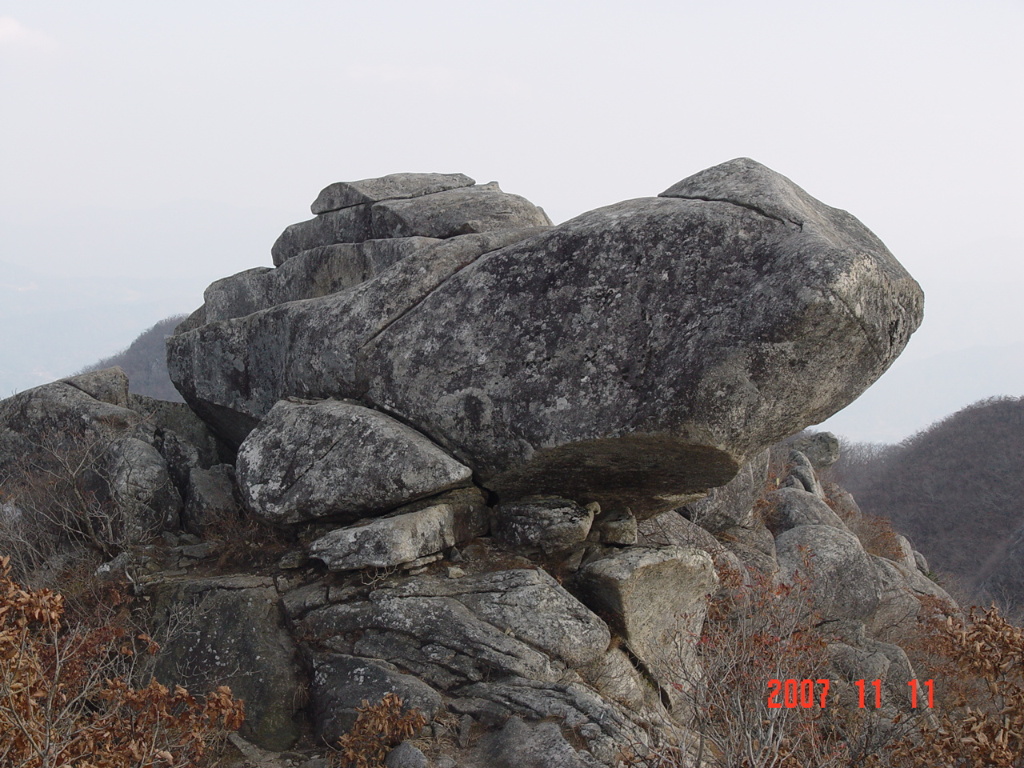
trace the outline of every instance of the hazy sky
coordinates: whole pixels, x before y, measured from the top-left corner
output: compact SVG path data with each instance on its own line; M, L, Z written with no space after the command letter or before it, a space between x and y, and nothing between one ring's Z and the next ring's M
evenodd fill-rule
M0 340L0 395L67 373L116 350L167 313L192 311L209 281L250 267L270 264L269 247L284 226L310 216L308 204L327 183L406 171L462 172L532 199L556 221L627 198L654 195L698 170L738 156L750 156L788 176L826 203L849 210L880 236L926 290L926 322L905 353L908 361L985 345L1011 348L1024 343L1024 233L1024 1L888 2L566 2L267 2L58 2L0 2L0 316L8 337Z

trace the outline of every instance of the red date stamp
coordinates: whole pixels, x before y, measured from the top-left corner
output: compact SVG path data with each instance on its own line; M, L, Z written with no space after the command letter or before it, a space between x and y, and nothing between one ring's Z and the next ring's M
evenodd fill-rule
M768 694L767 707L771 709L794 708L815 708L825 709L831 684L830 679L769 679L768 684ZM854 682L858 694L859 708L875 708L879 710L882 706L882 680L867 681L862 679ZM915 679L906 683L910 689L910 706L914 708L921 706L934 708L934 680L921 681Z

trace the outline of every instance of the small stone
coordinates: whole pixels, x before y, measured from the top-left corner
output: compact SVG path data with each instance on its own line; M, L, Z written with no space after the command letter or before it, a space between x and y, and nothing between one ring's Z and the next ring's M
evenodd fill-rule
M638 535L638 526L637 519L628 508L622 511L608 512L595 519L594 527L598 533L598 540L602 543L610 545L629 546L637 543Z
M467 714L460 717L457 739L458 744L462 748L467 748L470 742L471 730L475 721L471 715Z
M452 566L447 569L447 574L449 578L456 579L465 576L466 572L461 568L457 566Z
M386 768L428 768L428 762L426 757L423 752L408 742L403 742L389 752L385 762Z
M278 561L278 568L285 570L289 570L301 568L309 562L309 558L306 552L300 549L286 552Z

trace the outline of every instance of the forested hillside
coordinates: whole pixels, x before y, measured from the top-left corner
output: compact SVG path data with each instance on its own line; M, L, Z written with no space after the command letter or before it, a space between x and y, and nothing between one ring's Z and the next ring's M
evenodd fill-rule
M182 398L173 385L169 377L166 361L165 340L186 315L175 315L160 321L142 333L124 350L83 369L82 373L116 366L122 368L129 377L131 392L163 400L182 402Z
M1015 544L1024 532L1024 398L993 398L973 404L896 446L847 445L837 473L865 512L890 518L927 558L933 570L955 580L972 600L983 602L995 599L1006 608L1019 610L1024 599L1020 544Z

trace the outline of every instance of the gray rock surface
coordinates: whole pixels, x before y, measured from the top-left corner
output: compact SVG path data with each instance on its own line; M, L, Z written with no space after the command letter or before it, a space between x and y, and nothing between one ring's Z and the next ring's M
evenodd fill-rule
M409 742L403 742L389 752L385 760L385 768L429 768L429 764L427 759L423 752Z
M183 324L176 335L168 339L168 365L171 376L191 407L228 442L236 447L278 400L290 395L314 397L358 396L362 388L357 379L357 363L367 342L381 333L453 274L485 253L536 234L532 229L456 237L431 247L418 249L372 279L350 289L314 299L280 305L245 317L199 325Z
M924 555L920 552L915 550L913 554L916 566L923 574L928 574L930 570L928 562Z
M584 566L576 577L576 589L582 600L596 612L606 617L614 631L621 636L632 654L639 659L676 708L681 710L684 704L678 685L686 688L700 677L694 646L704 620L707 596L718 586L712 558L706 552L694 548L668 547L657 548L627 547Z
M726 548L711 533L674 511L669 511L643 521L638 524L638 545L645 547L695 547L714 555Z
M607 545L626 546L638 543L639 525L635 516L628 508L623 510L612 510L603 512L596 517L593 528L593 533L600 542Z
M447 579L424 575L403 580L372 590L367 599L328 605L311 611L299 622L308 636L339 653L385 659L413 673L435 688L443 689L497 675L512 675L542 681L557 681L569 668L587 665L606 650L611 637L605 624L542 571L517 569Z
M595 768L601 765L592 755L579 752L567 742L557 725L551 722L529 724L517 717L512 717L500 731L486 737L481 747L481 762L494 768Z
M824 498L824 492L821 484L818 479L813 466L809 459L801 452L793 450L790 455L787 475L781 483L783 487L796 488L815 495L819 498Z
M359 243L373 238L371 205L360 205L339 210L326 212L311 219L288 226L277 239L271 249L272 260L275 266L279 266L296 255L306 250L338 243Z
M143 542L164 530L175 530L179 525L183 506L181 498L171 479L166 462L152 445L135 437L119 437L105 445L102 473L102 484L116 508L121 538L127 542Z
M426 196L409 199L384 201L372 207L372 227L375 238L394 238L418 236L446 238L473 233L481 233L521 228L550 226L551 222L544 212L524 198L502 192L496 183L449 190Z
M919 571L916 566L871 555L879 591L879 603L876 609L866 620L869 630L878 639L901 643L911 639L918 627L918 618L922 611L921 598L932 598L949 611L956 611L956 604L946 591Z
M315 248L300 252L276 269L256 268L216 281L207 288L204 294L205 322L212 322L244 316L282 303L320 297L346 290L377 276L415 251L435 245L440 241L434 238L411 237L395 239L371 240L360 243L343 243Z
M290 747L300 735L294 718L299 700L300 675L295 657L295 643L284 628L276 591L271 585L259 586L260 580L243 578L171 581L151 588L157 626L154 636L162 645L153 669L154 676L166 685L181 684L194 693L203 693L222 685L230 686L234 695L246 701L246 719L241 734L265 749L281 750Z
M385 661L330 653L315 654L312 660L313 673L310 693L317 738L324 743L333 744L352 728L358 715L356 710L365 701L375 705L389 692L399 696L407 708L419 709L430 721L442 706L441 695L414 676L402 673L393 665Z
M411 198L457 188L475 185L475 180L462 174L416 173L399 173L382 177L352 182L336 182L323 189L311 206L312 214L319 214L334 210L392 199Z
M832 432L818 432L800 438L792 442L792 448L804 454L808 459L814 468L819 470L832 466L840 458L841 448L838 438Z
M764 495L767 505L765 516L767 526L774 536L779 536L782 532L801 525L825 525L847 531L846 526L836 514L819 496L805 490L801 487L784 487Z
M366 568L390 568L413 562L465 543L487 532L489 514L479 490L466 489L449 493L416 505L407 512L404 507L385 517L362 522L332 531L314 541L310 546L309 555L324 562L332 571L356 570Z
M205 525L218 520L230 520L239 516L242 510L235 496L235 473L233 465L219 464L207 469L195 468L190 472L182 521L185 528L193 533L199 534Z
M567 551L587 538L594 520L594 510L585 508L569 500L557 499L530 498L517 502L500 505L497 509L494 535L499 539L518 549L541 551L546 555Z
M711 489L706 497L686 505L680 510L681 514L706 530L715 533L734 526L750 524L754 504L764 491L767 482L770 454L769 450L764 450L743 464L737 474L726 485Z
M776 543L771 533L763 523L753 520L748 525L728 527L717 534L717 538L730 552L734 553L749 571L769 579L774 579L779 569L779 562L777 558Z
M384 414L350 402L328 400L317 402L282 401L277 404L238 449L237 478L244 504L255 514L270 523L281 524L324 518L348 521L379 515L416 500L470 483L472 472L445 453L424 436Z
M920 291L879 241L847 215L835 212L829 229L824 215L802 228L753 211L740 196L735 204L671 198L633 200L587 213L528 242L504 248L458 273L378 338L367 351L368 399L401 414L465 459L499 495L548 491L586 502L629 505L639 518L730 480L745 457L849 402L890 364L920 320ZM791 183L763 168L745 194L754 200ZM743 176L749 161L722 165L723 195L733 192L732 170ZM432 358L443 341L457 368L439 367ZM573 382L572 397L562 394L551 382Z
M784 582L797 585L806 590L809 605L823 621L839 619L866 619L879 607L880 593L877 572L873 561L852 533L829 525L801 525L781 533L775 540L780 578Z
M146 541L150 536L177 526L183 503L170 466L161 451L170 455L169 445L185 444L169 429L132 409L135 399L128 394L128 378L119 367L84 374L30 389L0 402L0 470L36 483L44 477L54 495L76 488L77 492L63 499L36 496L21 505L23 516L36 518L38 535L49 527L67 525L73 528L87 521L81 532L93 547L111 557L125 546ZM198 451L191 446L188 461L199 461ZM55 516L53 506L58 503L62 513Z
M339 243L357 243L372 239L415 237L451 238L459 235L544 226L549 226L551 222L543 211L522 197L502 192L495 183L450 189L406 199L388 199L377 203L357 205L323 213L310 220L288 226L272 247L273 262L277 267L305 250Z
M579 682L546 682L509 677L497 681L472 683L455 691L456 697L451 704L453 711L470 713L482 724L491 728L499 727L515 716L536 720L556 721L581 740L586 750L605 763L615 765L623 744L640 743L644 739L645 725L636 720L633 713L606 699ZM665 732L677 736L670 726Z

